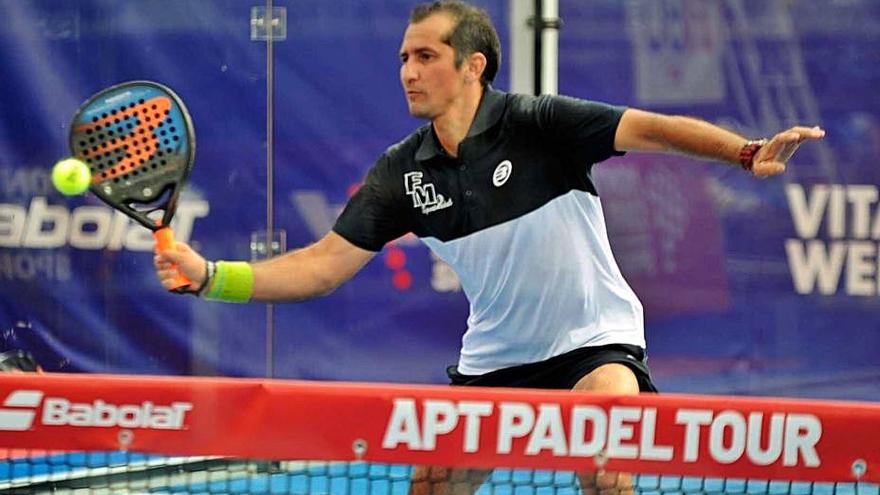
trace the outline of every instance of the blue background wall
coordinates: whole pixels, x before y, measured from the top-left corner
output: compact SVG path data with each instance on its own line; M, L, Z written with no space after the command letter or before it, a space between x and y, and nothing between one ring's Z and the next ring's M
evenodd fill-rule
M764 136L798 122L827 128L826 142L804 146L785 177L760 181L730 167L675 157L635 154L599 165L597 178L618 260L646 307L650 360L660 388L669 391L875 399L880 391L880 309L878 291L880 104L875 96L880 70L880 4L869 0L831 2L656 0L561 0L560 93L660 111L700 116L751 136ZM165 294L153 275L150 234L103 206L92 196L67 199L53 190L47 178L52 162L65 155L69 119L82 100L105 86L131 79L153 79L173 87L188 104L199 137L196 167L178 214L177 234L212 258L249 259L251 234L266 227L266 45L249 38L250 1L72 1L0 0L0 327L5 347L27 347L52 371L261 376L265 373L267 312L263 305L225 305ZM412 1L306 0L287 3L288 36L274 45L275 87L274 195L275 225L287 232L289 247L302 246L322 236L377 155L421 123L408 116L398 81L397 51ZM454 276L415 239L404 238L390 246L349 283L326 299L274 306L275 339L273 347L275 377L319 379L444 382L443 366L455 362L468 308ZM506 0L484 0L505 43L509 45ZM498 88L511 86L502 65Z

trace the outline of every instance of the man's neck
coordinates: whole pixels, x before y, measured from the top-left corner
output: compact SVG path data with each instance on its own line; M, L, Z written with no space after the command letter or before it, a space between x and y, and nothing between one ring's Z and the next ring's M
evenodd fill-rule
M445 113L432 121L433 128L441 145L450 156L457 157L459 145L465 138L476 116L483 93L483 89L480 85L477 91L469 92L465 95Z

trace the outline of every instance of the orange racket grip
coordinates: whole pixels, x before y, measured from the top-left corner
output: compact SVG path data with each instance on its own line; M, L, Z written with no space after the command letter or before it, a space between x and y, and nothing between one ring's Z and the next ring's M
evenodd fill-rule
M173 232L170 227L163 227L153 232L156 243L156 248L158 252L173 250L175 247L175 242ZM168 291L175 292L185 292L193 284L188 278L177 270L177 275L173 278L174 285ZM177 264L173 267L177 269Z

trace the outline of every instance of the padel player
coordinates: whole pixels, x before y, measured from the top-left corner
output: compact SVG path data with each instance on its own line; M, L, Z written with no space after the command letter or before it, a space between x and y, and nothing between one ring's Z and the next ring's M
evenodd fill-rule
M645 365L643 307L624 279L612 255L597 191L591 177L592 165L627 151L674 153L733 164L760 178L780 174L795 145L824 136L821 128L794 127L765 140L751 140L694 118L665 115L560 96L530 96L509 94L490 87L500 65L500 41L487 13L463 2L449 1L416 6L400 47L400 78L410 113L429 122L386 150L376 161L359 191L352 197L330 233L312 245L258 263L209 262L183 243L174 251L156 255L157 276L168 287L174 262L206 298L230 301L295 301L328 294L362 268L387 242L412 231L458 274L471 307L458 364L448 371L453 383L575 389L628 394L654 389Z

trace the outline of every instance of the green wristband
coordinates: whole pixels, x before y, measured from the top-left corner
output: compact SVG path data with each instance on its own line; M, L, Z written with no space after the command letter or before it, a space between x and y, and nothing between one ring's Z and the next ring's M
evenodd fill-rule
M219 301L239 303L248 303L252 295L254 280L252 266L246 262L239 262L217 261L216 270L209 288L203 295L204 299Z

